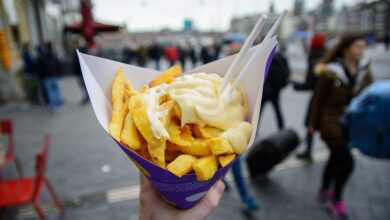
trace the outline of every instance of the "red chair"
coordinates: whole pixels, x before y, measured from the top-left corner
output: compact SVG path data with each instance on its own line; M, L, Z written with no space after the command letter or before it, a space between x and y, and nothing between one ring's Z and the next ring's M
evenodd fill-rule
M44 186L46 185L48 190L61 214L63 215L65 212L64 206L56 194L54 189L52 185L45 175L46 166L50 137L49 135L45 135L43 147L39 151L36 156L36 176L17 179L1 180L0 183L0 208L10 207L24 205L32 203L40 219L44 220L46 218L42 209L39 202L40 196Z
M20 161L16 155L14 153L14 145L13 132L12 121L7 119L5 120L0 120L0 130L3 135L7 135L8 137L8 148L5 154L4 162L0 164L0 176L1 178L1 173L7 164L13 161L14 161L20 178L24 177L23 176L23 172Z

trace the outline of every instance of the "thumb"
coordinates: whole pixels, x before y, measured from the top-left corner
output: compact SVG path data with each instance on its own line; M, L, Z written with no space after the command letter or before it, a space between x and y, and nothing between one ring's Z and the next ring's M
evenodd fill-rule
M206 219L207 216L211 214L218 205L221 198L224 192L225 187L224 183L220 180L218 180L216 184L211 188L200 202L192 208L184 213L183 214L187 216L193 216L195 220L196 219Z

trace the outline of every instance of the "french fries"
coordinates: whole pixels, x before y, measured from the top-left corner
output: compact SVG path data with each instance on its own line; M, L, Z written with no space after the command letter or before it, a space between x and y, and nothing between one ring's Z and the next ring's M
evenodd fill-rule
M237 155L229 140L223 136L223 130L209 125L187 124L181 125L182 112L180 106L167 94L160 96L157 102L159 110L167 114L163 117L158 119L165 128L169 137L164 136L160 138L156 138L152 130L148 115L148 106L145 100L149 90L164 83L169 84L177 77L182 75L182 69L178 66L172 66L171 68L159 75L148 85L143 85L138 91L132 87L130 81L126 80L122 68L117 71L112 83L112 117L109 126L109 131L112 136L126 146L131 150L160 167L166 169L175 175L181 177L191 172L196 174L197 180L202 181L206 181L211 179L217 171L219 167L225 167L235 159ZM242 105L246 112L247 105L245 97L243 95Z
M123 124L124 116L127 106L123 103L125 91L125 80L122 67L117 72L112 84L112 117L111 121L109 125L109 129L110 133L116 140L120 141L120 136L122 129Z
M220 137L216 137L209 140L208 145L213 155L232 154L234 153L234 150L227 139Z
M213 138L218 136L218 135L223 131L219 129L214 127L209 126L205 126L203 127L195 124L191 126L192 132L193 132L195 137L200 138Z
M203 157L194 162L192 166L199 181L206 181L212 178L217 170L218 168L218 163L216 158L214 155L210 155L212 156Z
M138 130L146 140L148 149L153 162L160 167L165 168L165 153L166 143L163 138L159 139L155 138L151 130L147 114L146 105L143 98L143 94L138 94L131 97L129 102L129 106L130 110L133 121Z
M182 74L182 70L180 66L176 65L174 65L166 71L158 76L150 83L150 87L154 87L159 85L163 83L171 83L174 79Z
M192 171L193 168L192 167L193 163L197 160L197 158L191 155L185 154L183 154L179 156L173 161L167 165L167 169L174 174L179 177L181 177L186 174Z
M228 154L230 155L223 156L219 156L218 159L219 162L222 167L224 167L234 160L236 156L236 154Z

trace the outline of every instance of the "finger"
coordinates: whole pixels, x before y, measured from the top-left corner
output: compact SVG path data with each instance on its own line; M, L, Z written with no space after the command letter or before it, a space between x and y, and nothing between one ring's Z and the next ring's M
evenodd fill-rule
M224 192L225 187L224 183L220 180L218 180L216 184L212 187L200 202L195 206L191 209L182 214L184 214L190 216L194 216L194 219L204 219L209 215L210 215L213 210L217 207L222 196Z
M141 173L140 174L140 203L145 202L147 203L150 197L152 197L153 192L154 194L154 189L153 189L149 180Z

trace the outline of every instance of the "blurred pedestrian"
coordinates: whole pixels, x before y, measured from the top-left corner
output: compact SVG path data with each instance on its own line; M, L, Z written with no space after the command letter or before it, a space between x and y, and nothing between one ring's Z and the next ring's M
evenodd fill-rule
M294 85L294 89L298 91L303 91L305 90L314 91L316 83L316 77L314 73L314 67L323 56L326 50L326 36L322 33L315 33L311 41L310 50L308 58L308 65L305 82L302 84L297 83L293 83ZM303 159L308 161L312 161L311 153L312 149L313 141L313 133L308 131L307 130L306 139L306 149L302 152L298 153L297 156L299 159ZM308 107L312 106L309 104L313 101L313 96L312 96L309 103ZM307 126L307 119L308 113L307 113L305 123L306 128ZM308 112L311 110L309 109L306 111Z
M87 90L82 73L80 65L79 60L76 49L77 49L82 53L88 53L88 50L85 43L84 42L76 41L74 47L73 55L72 60L73 73L74 73L78 81L80 89L82 90L82 96L83 96L80 103L85 104L89 102L89 98Z
M131 64L133 63L136 56L136 53L134 48L130 45L123 48L122 53L122 58L124 63Z
M214 54L213 55L213 59L212 57L213 61L214 61L219 59L222 47L222 46L221 42L216 40L215 42L214 40L213 50Z
M39 104L39 98L38 87L39 87L37 74L36 65L36 59L33 58L30 46L28 43L24 43L26 44L23 44L22 52L22 56L24 65L23 73L23 77L25 92L27 99L30 103L30 104L37 105Z
M179 59L180 63L183 70L184 71L185 71L186 61L188 55L188 51L186 45L181 45L178 47Z
M194 46L190 46L188 52L190 59L192 63L192 67L193 69L196 65L198 61L198 53L197 53L195 45Z
M177 61L179 57L178 51L176 47L173 45L167 45L165 48L164 54L168 61L170 65L171 66L175 65L175 64Z
M137 63L137 65L141 67L145 67L146 66L148 51L148 49L145 44L141 43L138 47L136 51Z
M163 54L163 50L161 46L157 43L159 42L154 42L149 48L149 57L154 61L156 70L160 70L160 61Z
M41 45L36 46L36 55L37 53L36 64L37 73L38 83L38 93L39 103L43 105L49 105L49 101L48 96L45 89L44 85L44 81L43 76L40 72L40 69L38 65L39 62L42 57L44 57L44 45L41 44Z
M213 61L214 56L213 53L211 46L205 45L203 45L201 49L201 59L203 64L208 63L212 61Z
M319 192L319 200L326 203L332 214L339 219L346 219L347 215L345 205L342 199L343 189L353 170L353 158L349 148L347 146L348 141L345 129L340 121L341 116L343 115L352 98L357 95L372 82L371 74L366 66L359 66L366 44L362 35L344 35L336 45L329 51L325 55L318 66L315 67L315 71L319 78L317 82L307 122L309 132L314 132L314 130L319 130L322 138L327 145L330 151L330 156L324 171L322 181L322 185Z
M61 67L60 62L56 54L53 50L51 42L47 42L44 46L43 51L38 60L37 65L39 74L43 82L44 89L47 96L49 105L52 110L56 110L63 105L63 99L60 87L59 86L58 77L61 72Z
M286 58L281 51L280 52L276 52L274 56L266 79L264 84L260 116L261 116L264 108L264 106L267 102L271 102L275 111L278 126L279 130L284 129L284 121L280 106L280 92L288 83L290 72L288 62Z
M232 167L233 177L235 182L236 188L237 186L242 201L245 205L247 209L247 210L252 211L258 210L259 206L255 201L250 195L242 173L242 171L241 162L242 164L241 157L235 161ZM230 188L227 182L225 181L224 181L228 191L229 187Z
M193 219L200 220L205 219L217 208L224 191L224 185L222 181L218 180L215 185L211 187L209 191L203 197L200 202L193 207L189 209L183 210L178 209L170 205L160 197L152 186L148 179L142 174L140 174L140 203L139 220L150 220L154 219L165 220L174 220Z

